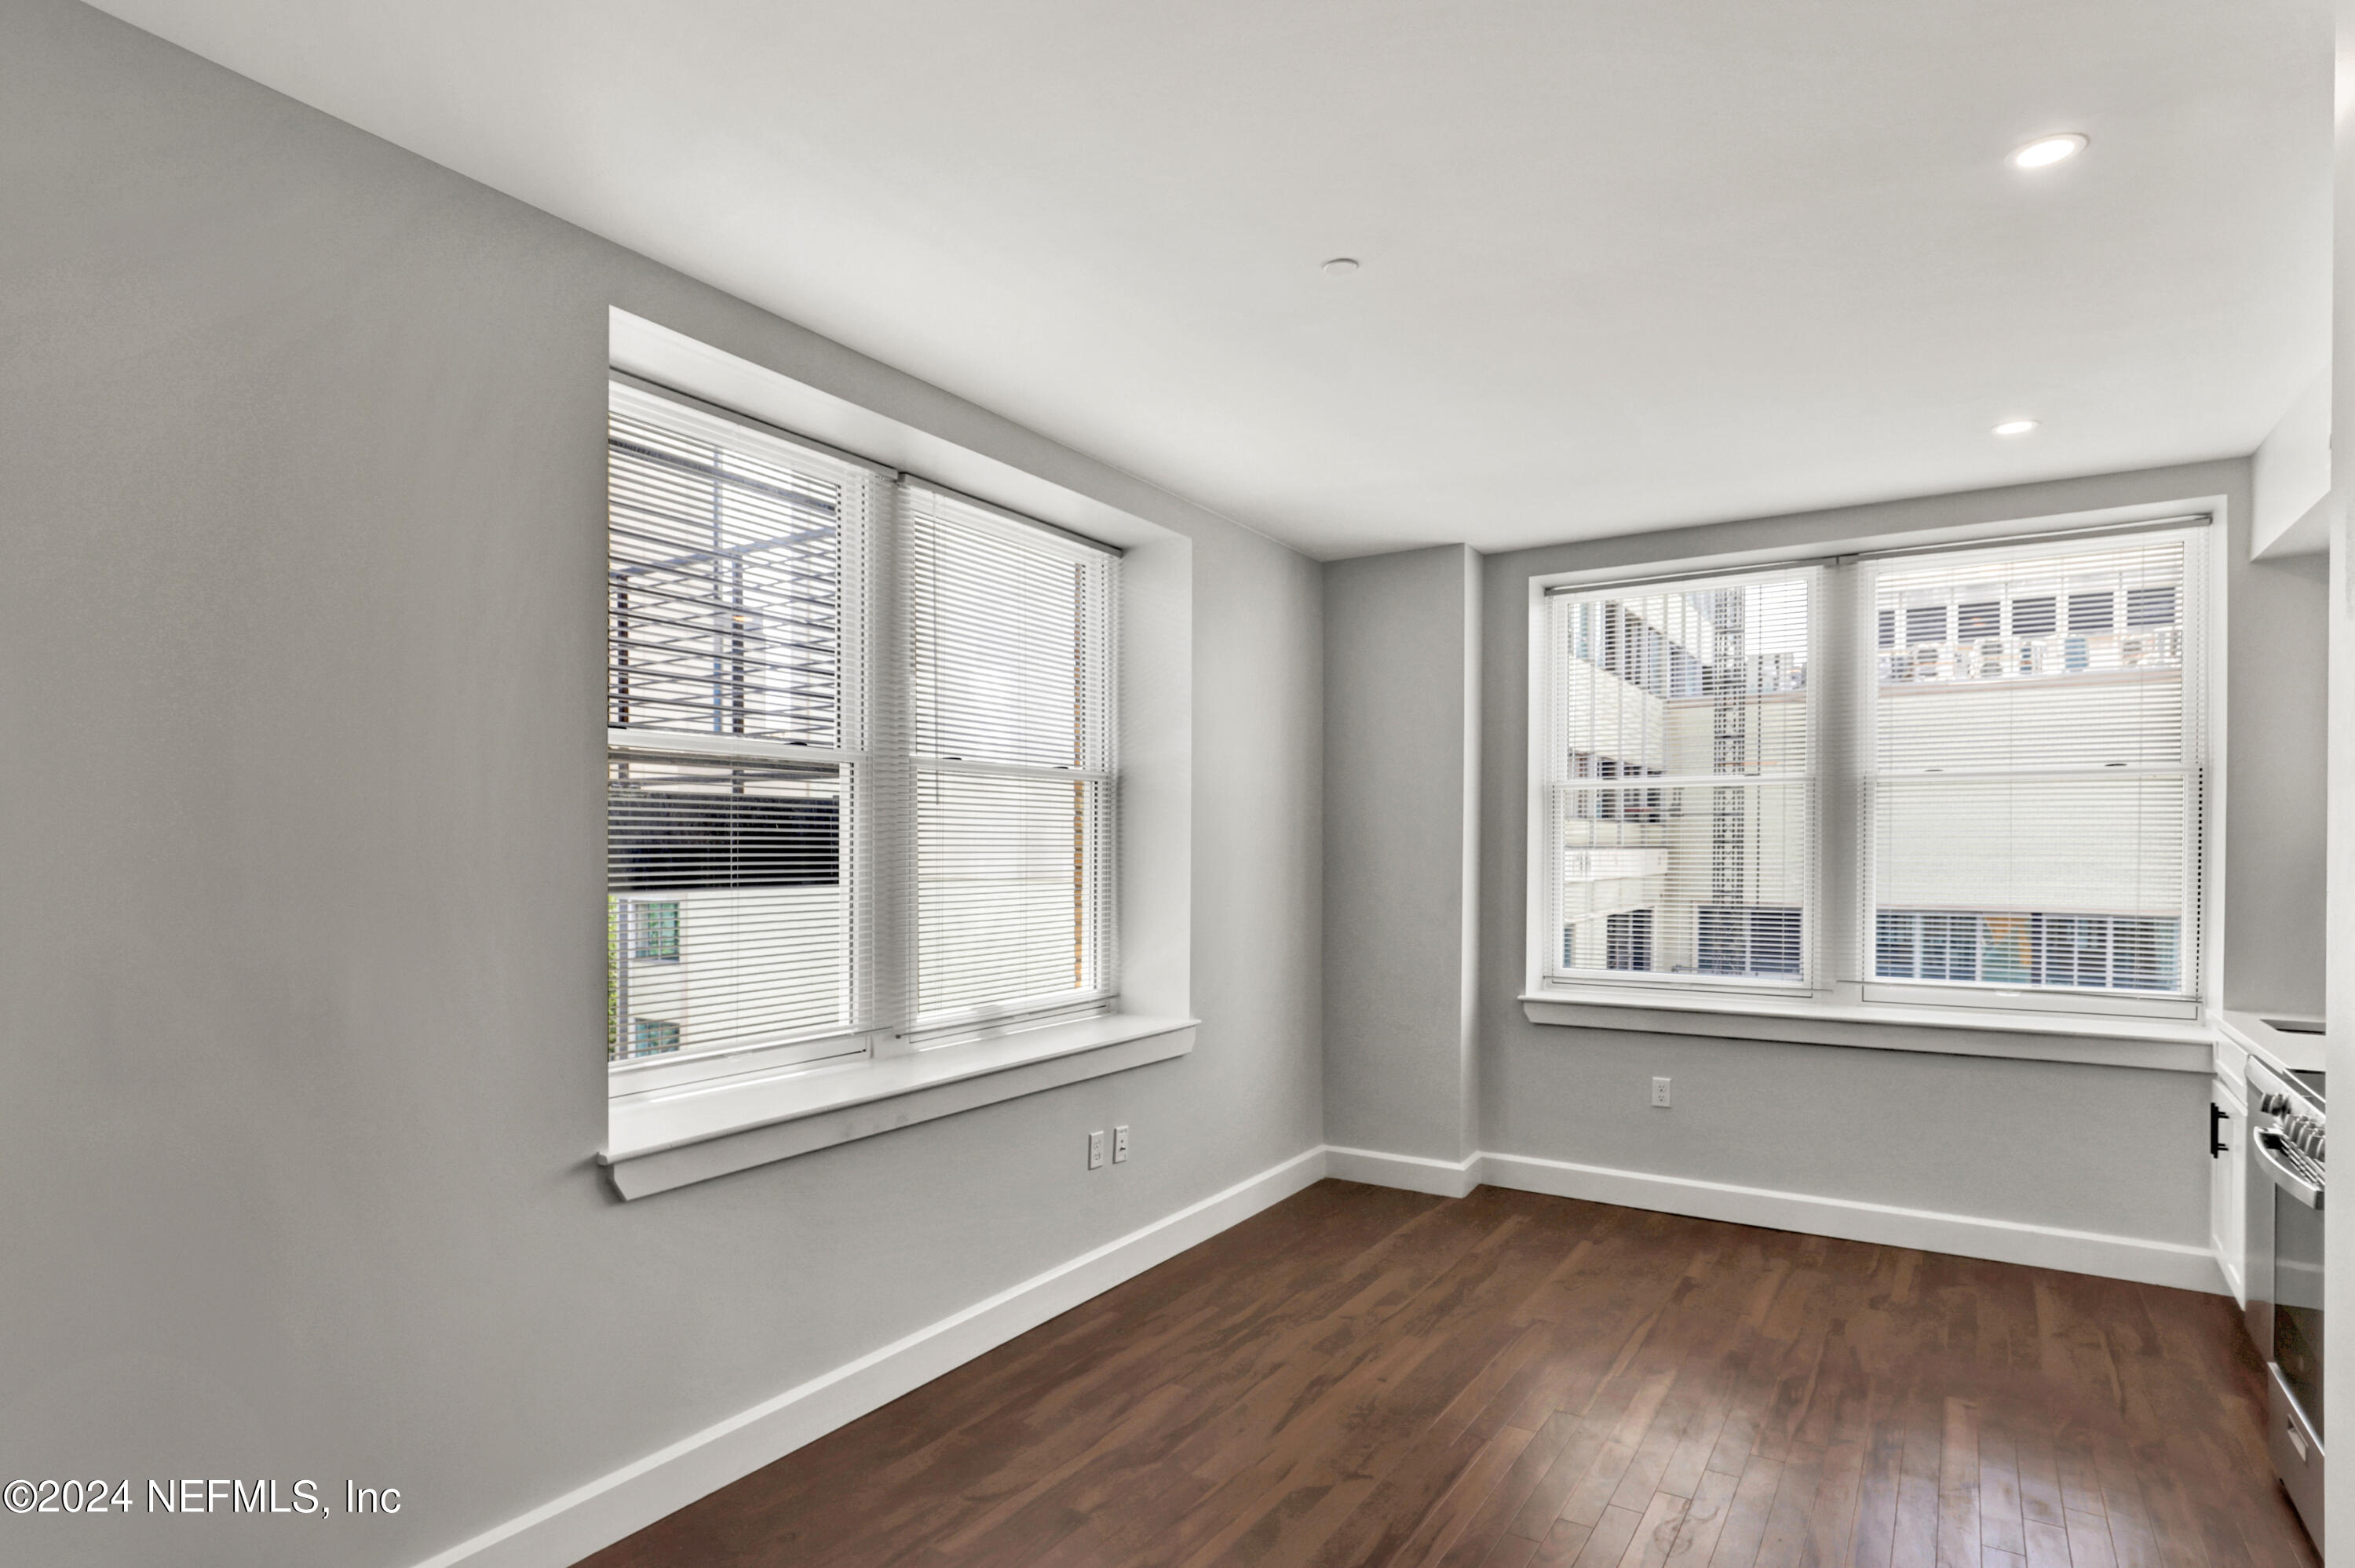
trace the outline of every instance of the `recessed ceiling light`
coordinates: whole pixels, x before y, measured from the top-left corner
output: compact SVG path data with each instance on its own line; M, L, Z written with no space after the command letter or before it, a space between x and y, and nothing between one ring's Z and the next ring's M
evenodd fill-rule
M2037 429L2040 422L2032 418L2018 418L1999 423L1992 428L1992 433L2005 437L2024 435Z
M1328 274L1337 276L1353 273L1360 269L1361 263L1358 259L1348 257L1336 257L1322 262L1322 270Z
M2067 132L2037 139L2015 150L2008 160L2016 167L2025 169L2041 168L2066 160L2086 148L2089 140L2083 133Z

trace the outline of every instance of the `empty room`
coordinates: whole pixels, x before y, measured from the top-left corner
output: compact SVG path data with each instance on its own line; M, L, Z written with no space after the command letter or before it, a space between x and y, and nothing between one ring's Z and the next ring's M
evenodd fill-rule
M2336 450L2355 450L2355 5L2318 0L0 0L0 1565L74 1568L2299 1568L2355 1555L2355 1462L2330 1471L2329 1308L2327 1082L2355 1033L2355 580Z

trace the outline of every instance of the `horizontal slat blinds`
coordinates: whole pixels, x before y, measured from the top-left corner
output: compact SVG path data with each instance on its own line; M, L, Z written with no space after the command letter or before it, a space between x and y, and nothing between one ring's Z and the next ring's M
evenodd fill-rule
M922 486L902 485L903 548L909 592L910 718L915 788L918 1020L930 1024L1070 1004L1109 989L1114 747L1111 655L1116 556Z
M870 475L860 470L630 387L615 387L608 450L611 514L609 681L612 727L720 734L831 747L842 745L846 535L862 529Z
M1704 982L1802 987L1814 975L1814 749L1808 678L1815 571L1802 568L1624 591L1560 592L1551 597L1547 622L1548 700L1545 971L1586 980L1685 979Z
M1862 634L1872 649L1866 975L1882 982L2189 996L2196 983L2201 774L2198 669L2205 590L2197 556L2180 532L2105 541L1963 551L1870 565Z
M617 1059L773 1043L846 1028L851 1023L849 911L844 879L841 775L836 768L618 755L609 761L609 930L611 1055Z
M852 826L868 737L852 652L865 604L856 583L884 481L869 471L740 422L617 383L613 388L609 432L608 731L608 1058L613 1062L786 1047L863 1027L858 858Z

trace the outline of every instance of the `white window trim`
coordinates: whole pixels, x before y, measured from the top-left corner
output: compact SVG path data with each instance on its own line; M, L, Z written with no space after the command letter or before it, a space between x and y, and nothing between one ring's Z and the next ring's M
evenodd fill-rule
M1196 1039L1190 996L1192 688L1192 543L1185 535L972 447L618 309L610 312L612 370L882 467L915 474L961 495L1124 552L1116 615L1121 815L1116 875L1120 989L1108 1014L960 1022L937 1046L869 1057L863 1035L791 1043L783 1061L756 1047L742 1054L743 1071L683 1082L644 1068L618 1077L591 1052L583 1060L608 1075L608 1139L594 1157L621 1197L634 1198L971 1108L1187 1054ZM667 748L677 736L632 738Z
M595 1157L622 1197L633 1199L1039 1091L1187 1054L1192 1050L1198 1020L1116 1013L1007 1033L1002 1036L903 1055L689 1084L611 1101L607 1147Z
M1825 540L1818 544L1668 558L1530 576L1526 586L1527 751L1523 1013L1532 1023L2185 1069L2193 1057L2207 1062L2222 987L2225 790L2228 616L2227 497L2211 494L2158 503ZM2210 524L2195 533L2208 576L2205 675L2205 817L2201 839L2199 992L2193 1002L2094 1009L2074 994L2024 1007L1914 1000L1891 982L1824 979L1814 991L1631 982L1566 982L1548 978L1548 686L1546 666L1550 594L1563 588L1593 589L1837 562L1843 557L1918 548L1984 545L2201 518ZM1814 948L1830 963L1854 946L1863 902L1853 801L1833 801L1858 775L1847 758L1819 758L1816 905L1822 927ZM1812 636L1828 682L1860 683L1870 664L1828 630L1852 620L1836 588L1827 594ZM1813 734L1827 737L1836 726L1814 711Z

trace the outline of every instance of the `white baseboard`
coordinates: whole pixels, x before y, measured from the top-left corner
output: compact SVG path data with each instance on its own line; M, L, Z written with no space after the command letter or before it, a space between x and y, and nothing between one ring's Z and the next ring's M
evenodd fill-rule
M634 1462L421 1563L421 1568L563 1568L1166 1260L1312 1184L1327 1175L1327 1150L1319 1146Z
M1765 1227L2098 1276L2212 1293L2231 1293L2213 1252L2204 1247L1599 1167L1526 1156L1482 1153L1477 1179L1493 1185Z
M1478 1168L1482 1157L1476 1154L1462 1161L1451 1162L1423 1157L1327 1145L1326 1172L1329 1177L1454 1198L1467 1195L1480 1181Z
M2047 1226L1486 1151L1457 1162L1366 1150L1327 1146L1327 1176L1448 1197L1461 1197L1481 1183L1771 1228L2056 1269L2220 1294L2238 1294L2211 1248Z
M2211 1235L2211 1245L2229 1292L2234 1298L2236 1303L2245 1308L2247 1302L2242 1269L2229 1260L2232 1255L2229 1252L2221 1239Z

